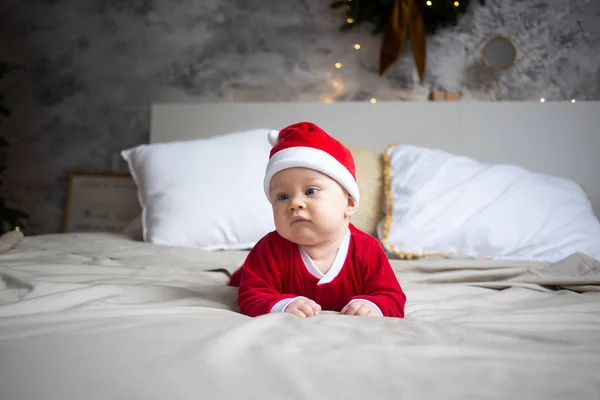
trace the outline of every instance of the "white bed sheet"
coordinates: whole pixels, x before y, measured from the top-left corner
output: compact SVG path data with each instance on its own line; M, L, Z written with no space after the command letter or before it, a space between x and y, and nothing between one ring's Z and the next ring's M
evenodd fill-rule
M235 302L236 288L227 287L228 276L244 259L246 252L213 252L165 247L134 241L116 234L53 234L27 238L15 249L0 256L0 400L37 399L271 399L390 398L417 399L434 398L457 399L600 399L600 262L579 253L554 266L542 263L472 260L393 261L393 266L408 297L406 319L360 318L327 313L303 321L288 314L268 315L252 319L238 313Z

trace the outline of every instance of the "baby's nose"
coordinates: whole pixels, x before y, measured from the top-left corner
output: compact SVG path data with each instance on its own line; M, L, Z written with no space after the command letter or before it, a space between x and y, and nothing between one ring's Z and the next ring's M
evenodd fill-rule
M305 204L302 199L297 196L295 196L290 203L290 209L292 210L303 209L305 208Z

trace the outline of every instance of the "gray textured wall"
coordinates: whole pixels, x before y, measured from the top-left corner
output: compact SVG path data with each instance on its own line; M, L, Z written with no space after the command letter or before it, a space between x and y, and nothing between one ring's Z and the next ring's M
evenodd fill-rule
M239 102L244 101L323 101L329 98L339 101L377 99L424 100L431 88L442 87L461 91L466 100L493 100L496 95L495 81L480 65L481 43L496 33L512 37L519 49L518 65L498 78L501 100L534 100L543 97L553 100L600 100L600 0L487 0L485 8L473 2L472 13L462 18L459 25L428 40L428 68L424 84L417 83L415 68L408 54L381 79L376 73L380 38L371 36L367 27L340 34L341 13L328 9L329 0L268 1L224 0L3 0L0 6L0 55L12 63L15 70L1 85L13 116L0 129L12 143L9 154L10 170L5 173L5 197L31 214L28 233L59 231L68 173L72 169L124 169L117 152L124 148L148 141L149 105L155 101ZM351 47L356 42L363 46L358 52ZM344 63L341 69L333 68L336 61Z

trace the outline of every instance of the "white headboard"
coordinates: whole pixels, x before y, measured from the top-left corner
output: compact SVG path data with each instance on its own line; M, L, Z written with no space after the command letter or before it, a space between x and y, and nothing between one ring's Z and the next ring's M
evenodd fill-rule
M383 151L390 142L407 143L442 149L486 162L517 164L534 171L569 178L584 186L593 203L596 214L600 216L600 102L546 102L387 102L300 103L224 103L214 104L182 103L154 104L152 108L150 143L208 137L233 131L261 128L279 129L297 121L313 121L342 142Z

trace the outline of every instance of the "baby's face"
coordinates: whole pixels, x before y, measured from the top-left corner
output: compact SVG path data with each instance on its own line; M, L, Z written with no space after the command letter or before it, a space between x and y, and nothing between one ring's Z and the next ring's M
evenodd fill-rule
M338 183L326 175L314 170L305 168L290 168L279 172L272 177L270 189L270 198L273 210L275 226L281 236L297 244L308 246L316 245L338 239L346 233L349 218L356 209L356 203Z

